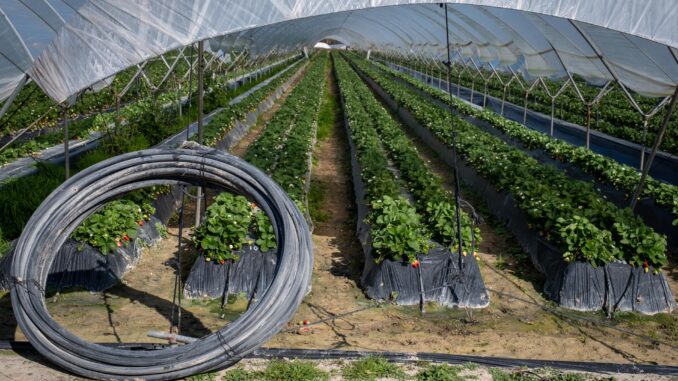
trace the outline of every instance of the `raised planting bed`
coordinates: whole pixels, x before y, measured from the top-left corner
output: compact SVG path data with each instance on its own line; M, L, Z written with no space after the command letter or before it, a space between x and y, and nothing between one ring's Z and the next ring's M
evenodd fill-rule
M641 174L636 169L619 163L611 159L583 148L573 146L566 142L532 130L519 123L507 119L489 110L452 98L454 111L464 119L486 132L500 138L509 144L519 148L540 162L561 169L574 179L595 183L596 189L609 200L622 208L628 207L631 195L638 183ZM656 231L667 236L670 251L678 250L678 234L673 222L678 219L678 186L658 181L650 177L635 211L650 226ZM449 97L447 93L418 81L408 75L400 73L385 66L379 66L388 73L398 78L425 96L429 98L445 112L448 110Z
M59 291L70 288L80 288L93 292L101 292L119 283L125 274L136 266L143 248L153 245L161 239L164 234L164 225L170 217L166 212L150 216L139 221L139 226L135 230L120 237L119 245L105 254L99 249L72 239L67 240L60 249L51 267L47 283L48 291ZM0 262L0 289L8 290L14 285L10 273L13 251L9 251ZM175 208L178 195L170 193L158 197L153 203L157 211L164 211Z
M483 173L472 164L478 165L466 150L471 148L470 141L478 142L491 141L476 133L473 139L461 137L462 144L460 151L462 160L458 163L461 179L483 198L492 212L505 223L514 234L525 251L529 252L536 268L547 276L544 291L547 296L564 307L584 311L610 310L635 311L647 314L672 311L676 306L670 289L662 272L647 261L642 265L633 267L626 261L613 256L602 263L580 261L579 255L571 256L574 249L570 248L569 262L565 260L565 252L551 241L558 232L552 227L545 227L535 215L549 213L547 204L530 209L528 214L509 189L520 189L502 186L488 180ZM379 77L380 84L375 79L379 74L364 66L360 66L368 71L362 73L364 79L398 114L407 125L434 151L447 163L452 166L452 152L448 145L450 133L438 126L449 126L449 121L428 119L426 129L420 119L432 115L425 105L413 97L410 106L418 110L414 113L410 108L401 106L394 96L408 103L407 90L395 93L401 84ZM509 174L522 173L521 178L526 179L529 174L517 169L507 168L502 176L507 176L505 181L510 181ZM546 195L556 192L545 186L538 189ZM559 199L560 207L565 207L567 202L578 202L574 200ZM587 238L583 233L574 231L573 237ZM562 225L565 214L556 213ZM382 87L382 83L388 86L394 93L388 92ZM515 162L519 162L523 156L511 156ZM581 221L576 214L571 217L573 222ZM586 194L584 185L580 185L582 194ZM588 251L588 255L605 254ZM590 206L596 205L597 201L591 201ZM495 176L492 181L497 181L500 176ZM550 182L559 183L554 177ZM461 126L457 126L461 132L465 132ZM503 166L501 161L492 162ZM649 239L654 236L642 234ZM417 109L416 105L421 105L422 109Z
M397 131L387 129L398 128L355 73L341 57L336 57L335 64L346 131L350 148L352 175L357 208L357 234L362 246L365 260L361 283L368 297L379 300L389 300L402 305L412 305L434 302L446 307L481 308L489 306L489 295L484 285L475 256L472 237L480 239L464 212L462 223L464 234L462 247L465 254L460 258L456 250L449 249L456 244L454 214L453 209L447 209L448 213L437 214L425 209L449 204L448 197L435 179L424 186L419 181L436 178L421 162L407 153L415 152L408 147L397 151ZM411 175L418 171L422 176L417 180ZM401 174L404 182L399 181L395 174ZM446 241L444 246L435 241Z
M243 197L221 193L207 209L205 220L197 231L194 238L200 254L192 267L184 287L184 296L189 299L204 298L221 298L225 302L229 295L243 295L251 301L269 286L277 261L276 238L265 214ZM284 188L307 217L307 195L310 184L311 156L315 140L317 114L319 109L327 60L326 55L313 58L305 75L285 100L282 106L267 124L263 132L248 150L245 159L269 175ZM235 145L257 121L258 116L267 111L303 71L301 70L255 108L245 113L245 119L232 121L233 127L215 147L227 149ZM279 149L271 149L273 141Z

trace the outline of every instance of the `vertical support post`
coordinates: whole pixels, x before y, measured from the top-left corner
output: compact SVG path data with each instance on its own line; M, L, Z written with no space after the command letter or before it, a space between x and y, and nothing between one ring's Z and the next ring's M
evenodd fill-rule
M656 136L651 153L648 159L647 164L643 167L641 177L638 185L633 195L630 206L631 210L633 211L641 194L644 183L647 177L653 161L671 118L676 105L676 102L678 98L678 87L676 87L670 104L665 115L660 128Z
M69 139L68 116L68 106L64 105L62 108L62 119L64 134L64 162L65 180L69 179L70 175L70 154Z
M529 91L526 91L525 94L524 101L523 120L523 125L526 125L527 113L527 106L529 94Z
M470 103L473 104L474 93L475 89L475 77L473 77L472 82L471 92L470 95Z
M204 81L204 64L203 60L204 46L204 41L200 41L198 44L198 55L197 62L198 60L197 74L198 78L197 101L197 114L198 136L198 143L203 145L203 103ZM201 205L203 188L198 186L197 193L195 221L195 227L199 226L201 219Z
M460 181L457 163L457 132L456 127L452 124L452 144L454 181L455 191L455 210L457 226L458 255L460 272L464 272L463 250L463 246L461 218L461 200ZM451 58L449 38L449 32L448 9L447 3L444 4L445 16L446 42L447 52L447 60L446 64L447 68L447 81L450 82L451 66ZM448 92L449 97L448 102L450 121L454 120L453 119L452 92Z
M590 130L591 114L592 106L589 102L586 106L587 106L587 110L586 129L586 149L590 149Z
M641 149L640 162L639 169L642 171L644 168L644 163L646 152L646 143L645 143L647 135L648 125L649 119L646 115L643 118L643 129L642 142Z
M508 86L508 84L506 84L503 89L502 101L501 106L501 110L500 115L503 116L504 114L504 110L506 94Z
M555 105L556 97L552 96L551 99L551 108L550 127L550 136L553 137L554 135L554 125L555 109Z

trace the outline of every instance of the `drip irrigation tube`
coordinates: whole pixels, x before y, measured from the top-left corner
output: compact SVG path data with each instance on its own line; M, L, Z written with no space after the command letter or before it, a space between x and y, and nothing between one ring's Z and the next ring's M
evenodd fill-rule
M453 365L460 365L472 363L488 367L513 368L519 367L536 368L552 368L556 369L597 373L615 373L638 374L673 376L678 375L678 366L664 365L629 364L596 362L565 361L522 359L498 357L462 355L420 352L387 352L309 349L285 348L258 348L245 358L272 359L336 360L355 360L372 357L384 358L392 362L406 363L425 362L445 363ZM106 343L101 346L120 348L134 348L139 350L154 351L167 347L162 345L144 343L126 344L118 344ZM29 351L33 349L28 342L0 341L0 350Z
M35 349L52 362L74 373L96 379L123 379L142 378L150 380L176 379L229 366L248 355L282 328L297 309L308 289L312 268L312 242L306 221L293 202L275 182L253 166L229 154L190 143L178 150L152 149L130 153L109 159L80 172L56 189L41 205L29 221L17 244L12 269L14 283L11 294L14 313L18 324ZM231 324L191 344L154 351L137 351L90 343L64 329L51 318L44 301L44 289L51 264L55 257L57 250L80 223L108 201L136 189L161 184L186 184L215 188L247 196L260 206L270 218L278 239L279 257L274 278L269 288L262 293L260 299Z

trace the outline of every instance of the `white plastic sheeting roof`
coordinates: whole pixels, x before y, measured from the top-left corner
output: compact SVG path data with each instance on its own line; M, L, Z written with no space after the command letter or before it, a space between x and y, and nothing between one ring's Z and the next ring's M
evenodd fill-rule
M34 61L57 34L64 22L70 19L78 8L84 4L85 0L27 0L23 1L9 0L0 0L0 100L7 98L30 70Z
M81 0L86 2L62 28L57 36L35 61L28 73L53 99L61 101L85 88L126 68L178 47L209 38L212 49L226 51L232 45L248 46L256 52L312 47L319 39L331 38L359 48L377 48L419 53L439 58L445 49L444 10L431 1L403 0L256 0ZM580 75L593 83L602 83L615 78L634 91L651 96L671 95L678 84L678 4L675 0L565 0L553 1L531 0L449 0L450 43L459 56L495 66L512 65L526 75L558 77L571 73ZM59 0L0 0L2 12L11 4L20 4L33 11L33 5ZM2 34L3 46L14 47L11 34ZM0 67L0 87L5 83L4 68ZM0 95L7 93L7 89L0 89Z

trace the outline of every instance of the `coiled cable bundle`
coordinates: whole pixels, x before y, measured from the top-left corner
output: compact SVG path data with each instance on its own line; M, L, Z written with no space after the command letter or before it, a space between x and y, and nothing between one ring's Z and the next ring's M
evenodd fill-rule
M35 348L49 360L66 369L86 377L101 379L131 379L140 378L152 380L176 379L232 365L250 353L280 330L294 314L308 289L313 265L312 242L306 221L294 203L274 181L250 164L226 153L193 144L179 149L150 149L121 155L97 164L75 175L54 191L40 206L28 222L17 244L12 269L15 284L11 293L14 312L19 326ZM213 188L244 195L252 200L269 216L278 240L279 257L274 278L270 286L253 305L234 322L192 344L152 351L135 351L90 343L64 329L49 316L44 299L44 290L49 270L58 250L74 229L90 215L110 201L136 189L161 184L189 184Z

